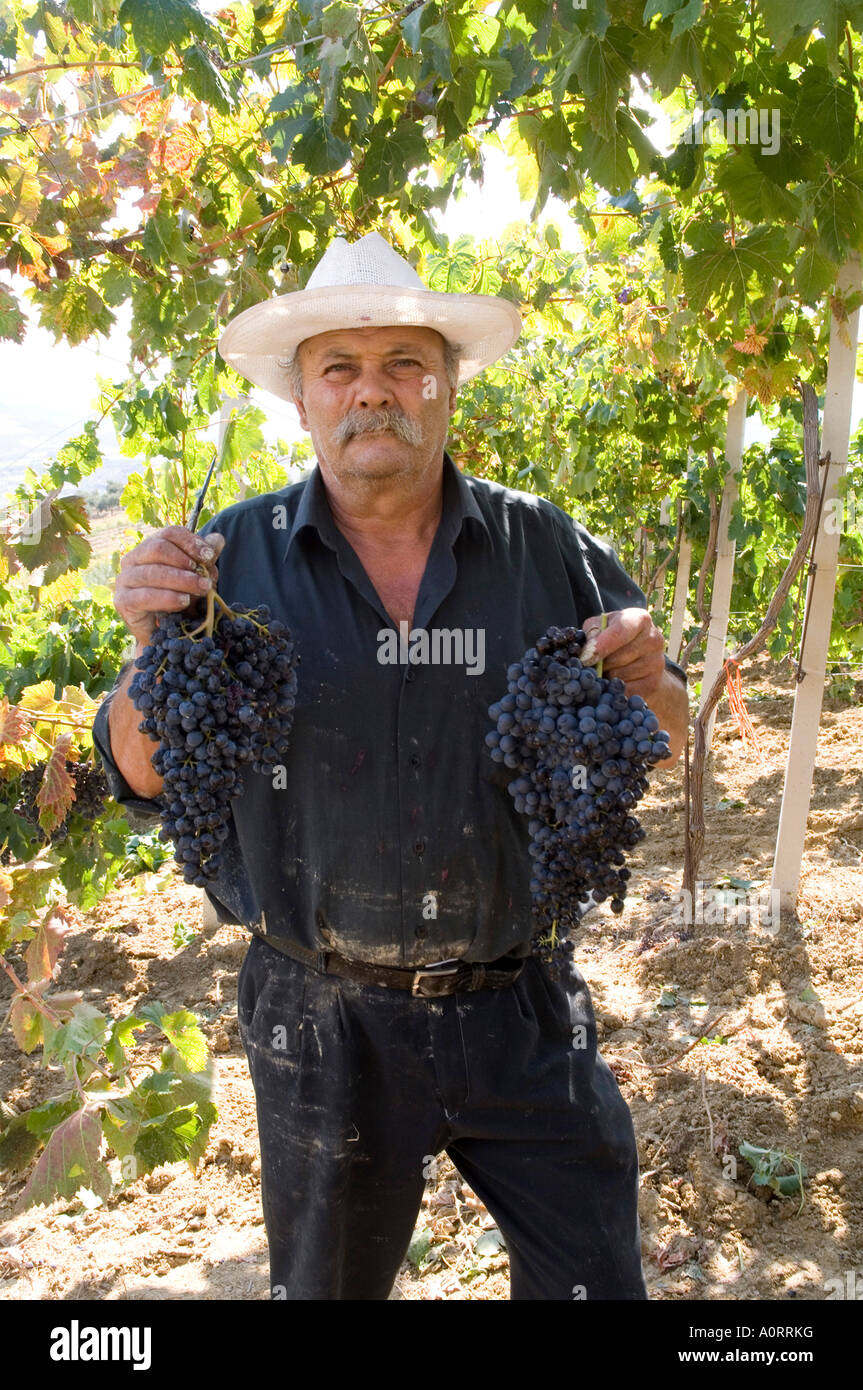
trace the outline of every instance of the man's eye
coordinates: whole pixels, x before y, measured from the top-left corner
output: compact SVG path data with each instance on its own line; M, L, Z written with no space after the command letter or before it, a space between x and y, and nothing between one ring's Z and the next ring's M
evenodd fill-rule
M416 359L400 359L393 364L395 367L406 366L414 367L420 365Z
M327 373L340 370L346 370L350 368L350 364L344 362L339 363L334 363L329 365L326 369Z

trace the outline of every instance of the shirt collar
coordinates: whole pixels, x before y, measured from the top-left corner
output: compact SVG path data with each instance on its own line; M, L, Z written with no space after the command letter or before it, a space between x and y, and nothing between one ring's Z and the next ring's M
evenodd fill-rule
M285 561L296 536L306 527L315 529L324 542L335 549L337 542L337 531L329 504L320 468L317 464L303 488L293 523L288 534L283 557ZM488 533L488 525L465 476L445 449L443 474L444 490L441 524L445 528L448 540L453 541L461 530L464 519L469 517L479 522Z

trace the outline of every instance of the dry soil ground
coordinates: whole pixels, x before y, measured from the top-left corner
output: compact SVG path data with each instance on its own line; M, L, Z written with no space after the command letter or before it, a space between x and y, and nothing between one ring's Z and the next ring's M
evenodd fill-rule
M587 917L575 956L593 992L603 1050L632 1109L640 1147L643 1256L650 1297L673 1300L827 1299L852 1270L863 1289L863 867L863 689L825 704L799 908L775 933L741 922L684 923L673 895L680 885L683 849L682 773L658 776L641 815L649 836L634 860L633 891L623 918L613 918L605 906ZM81 988L86 999L117 1009L155 999L199 1013L218 1061L220 1115L197 1176L180 1164L157 1170L89 1214L73 1201L16 1213L20 1179L9 1183L0 1202L0 1292L7 1299L263 1299L269 1297L253 1095L236 1025L236 975L245 950L244 931L228 926L201 932L182 950L172 945L175 923L200 923L200 896L166 871L131 881L79 922L63 958L59 987ZM770 875L792 707L793 676L766 664L756 668L745 687L763 761L746 752L726 711L717 722L716 753L706 784L707 840L701 876L709 887L731 874L760 888ZM397 1299L506 1299L506 1257L488 1214L444 1160L428 1189L412 1249L392 1296ZM7 1030L0 1040L0 1093L19 1109L43 1100L59 1088L60 1076L19 1053ZM738 1153L741 1142L800 1157L807 1170L802 1203L751 1183L752 1171Z

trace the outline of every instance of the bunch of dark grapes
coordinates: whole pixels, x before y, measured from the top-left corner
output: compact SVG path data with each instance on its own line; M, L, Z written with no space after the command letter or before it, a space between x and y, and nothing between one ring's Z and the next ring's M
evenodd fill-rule
M241 769L250 764L255 772L268 773L285 758L292 726L297 687L295 646L284 623L272 619L266 605L253 610L237 605L232 609L220 606L210 635L200 635L203 626L180 616L162 615L148 646L136 662L137 670L128 692L144 718L138 727L160 745L151 757L154 769L163 777L161 840L172 841L186 881L203 887L219 875L222 846L229 834L230 801L243 792Z
M599 903L610 897L612 912L622 912L629 874L624 858L645 835L633 811L647 788L646 769L670 756L669 737L640 695L627 696L622 680L603 678L579 659L586 642L581 629L553 627L507 671L508 693L488 710L497 727L485 737L492 758L516 773L508 788L517 809L530 817L532 876L530 884L535 929L532 951L558 962L574 949L568 933L576 927L590 898Z
M42 832L45 839L54 842L63 840L67 836L70 816L81 816L85 821L92 822L102 814L109 792L104 774L90 762L77 763L66 759L66 770L73 780L75 788L75 799L63 820L49 836ZM39 826L39 808L36 801L37 794L42 783L46 764L42 762L26 770L21 775L19 783L19 797L13 812L32 826Z

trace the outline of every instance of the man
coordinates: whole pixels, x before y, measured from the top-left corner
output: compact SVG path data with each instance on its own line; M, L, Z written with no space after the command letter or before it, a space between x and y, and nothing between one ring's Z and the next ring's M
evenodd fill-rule
M406 1250L435 1157L444 1149L494 1216L508 1247L513 1299L644 1299L637 1216L637 1158L631 1118L610 1070L598 1054L590 994L574 965L557 982L532 955L527 825L505 790L511 774L486 755L487 708L505 689L506 668L552 624L607 628L596 638L606 669L646 698L670 733L675 762L686 737L687 703L683 673L668 663L640 592L608 549L548 502L461 475L444 448L458 385L506 352L519 333L515 307L491 296L434 294L376 233L352 245L336 239L303 290L246 310L227 327L220 351L243 375L295 403L319 463L309 480L227 508L197 538L177 526L155 533L123 559L115 603L142 649L159 613L187 608L216 579L227 602L267 605L291 627L301 656L296 716L288 762L271 777L248 773L233 812L224 870L209 892L223 918L246 923L255 934L238 980L238 1017L256 1094L273 1298L386 1299ZM152 814L161 785L127 691L131 670L100 709L95 733L118 800ZM212 566L208 581L194 573L199 558Z

